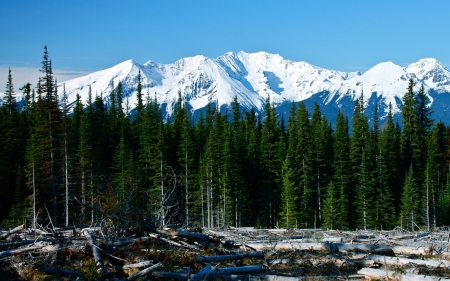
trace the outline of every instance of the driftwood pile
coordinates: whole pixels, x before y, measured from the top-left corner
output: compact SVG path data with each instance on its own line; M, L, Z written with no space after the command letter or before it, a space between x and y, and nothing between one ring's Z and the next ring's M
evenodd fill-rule
M432 232L414 233L399 229L391 231L340 231L309 229L292 230L280 229L233 228L215 229L160 229L150 232L119 237L103 227L65 228L47 230L26 228L22 225L8 231L0 232L0 280L207 280L278 280L282 281L299 280L450 280L450 233L448 229L438 229Z

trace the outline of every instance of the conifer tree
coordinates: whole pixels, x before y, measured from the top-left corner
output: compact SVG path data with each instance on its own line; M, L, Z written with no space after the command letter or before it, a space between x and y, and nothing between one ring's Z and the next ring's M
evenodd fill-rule
M436 227L439 219L437 211L438 199L440 197L440 193L444 190L444 186L446 178L446 174L448 174L447 167L445 160L445 154L447 153L446 134L446 126L441 122L437 122L433 127L429 135L428 140L427 159L424 180L425 180L424 184L425 194L424 199L425 201L423 205L426 206L426 220L428 229L432 229Z
M10 115L15 111L17 110L17 104L14 91L14 87L12 81L11 69L9 69L8 74L5 93L5 98L3 102L3 106L5 106L7 111Z
M310 227L314 225L315 219L314 185L313 183L314 173L311 156L311 128L309 118L309 114L304 103L303 102L299 104L299 108L297 112L296 121L298 127L298 131L296 147L296 156L295 160L297 168L297 179L300 192L299 221L302 227Z
M280 218L280 226L288 229L291 228L296 227L297 223L298 214L297 213L298 191L295 185L294 176L293 166L295 166L291 159L288 155L283 162L282 166L281 175L282 180L281 187L281 199L279 216Z
M59 204L58 179L60 170L59 166L60 160L59 148L60 140L59 140L61 125L61 113L58 106L56 81L53 80L53 73L51 63L48 56L47 47L44 47L44 54L41 72L45 75L39 79L38 86L38 99L35 110L33 112L34 126L31 138L29 142L28 163L26 166L26 173L31 176L32 181L28 180L29 187L33 184L36 190L32 194L40 194L36 209L43 211L47 207L49 215L42 213L54 226L58 226L59 212ZM33 222L38 219L35 215Z
M355 105L353 117L352 132L352 136L350 142L350 161L353 174L352 175L351 187L348 194L347 194L349 202L353 202L356 195L356 186L358 185L359 177L360 172L363 153L366 153L367 158L365 161L367 165L370 165L369 158L369 140L370 135L369 132L368 118L365 114L365 109L363 92L357 101L355 101ZM349 214L355 219L355 214ZM369 169L368 173L372 173ZM351 211L355 209L350 209Z
M277 123L274 105L270 101L269 96L266 100L265 111L265 117L263 123L261 134L261 163L263 171L262 196L260 200L260 207L263 212L262 216L263 220L263 224L269 227L274 227L276 223L276 213L280 207L277 206L278 188L276 182L276 175L280 166L279 163L277 145L279 141L280 133L280 128Z
M326 223L327 227L331 227L342 229L346 229L350 226L348 219L348 200L346 195L350 193L349 184L351 180L350 161L349 155L350 153L350 138L348 132L348 119L344 117L343 113L339 109L337 118L336 129L333 145L334 154L333 161L333 184L332 188L336 189L336 193L328 190L327 195L328 204L335 202L335 213L336 219L332 227L329 223L330 216L327 217L328 222ZM330 198L336 198L335 200L329 199Z
M0 142L0 157L1 155L0 174L1 185L0 190L4 195L0 201L0 219L6 217L14 200L14 194L19 191L22 187L17 185L17 174L20 163L21 140L20 139L20 117L17 106L12 80L11 69L9 69L5 92L5 97L0 114L0 132L2 136L2 140Z
M319 106L316 102L315 104L313 113L311 117L311 156L314 178L314 188L315 186L314 199L315 203L313 207L315 211L314 220L314 224L316 227L320 227L322 220L323 189L325 188L329 180L330 173L331 160L333 157L332 134L332 130L328 123L326 117L321 114Z
M368 170L366 156L365 152L363 151L360 167L358 175L358 180L356 188L356 195L354 203L355 213L354 212L356 227L361 228L365 230L373 226L371 207L373 200L373 181L370 174Z
M262 210L260 209L261 191L262 172L261 161L261 151L260 147L261 143L261 123L258 115L257 118L254 108L250 111L245 114L244 127L245 135L244 146L247 148L244 154L245 170L244 181L245 179L247 192L250 196L249 197L248 206L250 210L246 214L244 221L248 221L249 225L260 226L263 224L261 217Z
M195 169L194 165L195 161L195 148L193 130L190 118L186 109L185 106L181 106L179 114L183 116L181 130L177 155L179 164L181 169L179 173L180 177L181 184L184 190L183 194L185 194L181 200L183 202L185 215L185 224L188 225L190 224L190 208L192 204L192 195L191 191L193 190L195 175Z
M387 153L383 150L383 146L378 120L378 105L375 105L375 108L373 116L373 129L371 133L371 143L373 151L372 151L375 161L375 166L372 172L372 176L374 180L373 197L372 210L373 208L372 217L372 223L371 227L374 228L386 229L392 227L395 222L395 211L391 191L388 185L389 181L389 173L387 169ZM391 123L387 126L392 126L392 119L387 121ZM393 117L389 116L388 119Z
M342 198L340 190L336 188L336 185L331 180L326 189L326 194L324 198L323 219L323 228L332 229L340 228L343 224L341 216L342 216L342 211L341 209L343 204L340 202Z
M417 183L414 177L412 168L411 166L406 176L406 177L403 189L402 198L402 202L400 216L400 223L402 228L405 227L414 232L415 226L420 225L420 219L419 215L420 207L420 200Z

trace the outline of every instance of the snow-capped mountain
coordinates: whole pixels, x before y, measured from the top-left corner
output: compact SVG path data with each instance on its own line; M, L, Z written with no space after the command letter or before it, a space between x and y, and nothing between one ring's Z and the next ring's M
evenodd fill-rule
M401 99L405 92L411 77L417 82L416 89L423 83L432 101L437 98L446 102L432 105L436 113L447 115L447 109L450 104L450 72L437 59L424 59L403 68L391 62L384 62L376 65L364 73L353 72L349 73L325 69L307 63L287 60L279 55L262 52L254 53L239 52L235 53L229 52L215 59L199 55L194 57L183 58L171 64L161 64L150 61L142 64L129 60L107 69L65 82L65 90L69 97L69 101L74 101L77 93L81 95L83 101L87 100L89 85L93 96L100 95L107 99L112 89L121 81L123 85L124 96L132 107L136 102L137 75L141 72L144 96L147 92L152 98L156 96L159 102L165 105L166 112L170 114L180 92L183 99L193 112L203 109L209 102L216 103L221 107L229 105L236 95L243 108L255 108L258 112L262 111L267 97L282 109L292 102L304 101L308 104L314 101L318 103L330 119L339 107L351 117L352 101L356 99L363 93L369 112L374 103L379 103L381 119L386 115L387 105L391 102L394 113L399 113L401 108Z

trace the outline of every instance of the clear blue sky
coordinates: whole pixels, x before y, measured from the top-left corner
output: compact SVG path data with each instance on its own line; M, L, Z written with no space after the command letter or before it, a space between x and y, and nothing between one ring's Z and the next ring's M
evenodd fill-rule
M216 57L228 51L236 52L242 50L246 52L266 51L279 54L285 58L298 61L302 60L324 68L347 71L364 71L382 61L390 61L403 66L425 57L435 57L445 65L450 66L450 1L443 0L429 1L379 1L264 1L234 0L220 1L168 0L117 1L96 0L59 1L53 0L37 1L33 0L27 1L3 1L0 11L0 67L40 67L44 45L48 46L54 68L74 72L88 72L107 68L128 59L133 59L141 63L151 60L162 63L171 63L183 57L201 54L210 57Z

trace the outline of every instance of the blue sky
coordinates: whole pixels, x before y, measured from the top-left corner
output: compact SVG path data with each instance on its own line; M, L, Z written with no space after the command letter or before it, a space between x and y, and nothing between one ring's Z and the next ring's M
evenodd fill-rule
M15 80L34 79L26 70L40 67L44 45L48 46L54 69L60 74L61 80L109 67L128 59L133 59L141 63L151 60L162 63L171 63L183 57L201 54L210 57L217 57L228 51L237 52L241 50L248 52L266 51L279 54L287 59L306 62L325 68L346 71L365 71L379 62L390 61L403 66L426 57L435 57L446 66L450 66L450 38L448 31L450 24L450 1L439 0L433 1L382 1L264 1L226 0L193 1L183 0L161 1L145 0L140 1L88 0L66 1L47 0L43 1L17 1L4 1L0 10L0 69L0 91L6 80L5 69L11 66Z

